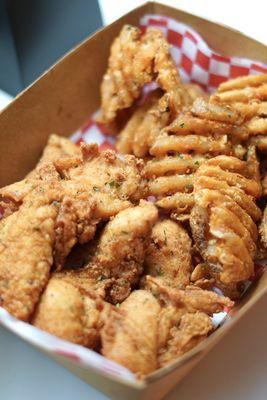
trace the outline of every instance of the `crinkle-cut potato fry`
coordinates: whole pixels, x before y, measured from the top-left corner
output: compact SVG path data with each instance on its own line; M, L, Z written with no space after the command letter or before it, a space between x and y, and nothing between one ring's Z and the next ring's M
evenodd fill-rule
M194 241L205 262L210 266L210 273L215 279L218 286L226 293L233 297L237 295L241 285L245 281L253 274L256 251L257 229L256 224L261 212L251 212L245 204L254 203L254 209L258 210L255 203L261 192L260 182L255 180L254 176L249 179L250 171L247 162L239 160L233 157L218 156L202 164L195 175L194 195L195 203L190 216L190 223ZM237 196L231 196L232 189L236 189L245 201L240 202ZM208 184L211 179L212 185Z
M78 146L73 143L70 139L53 134L49 136L48 141L44 149L41 157L36 166L32 171L28 173L25 179L0 189L0 204L3 209L3 218L11 214L18 209L24 197L32 186L36 186L36 182L32 179L40 179L44 180L48 179L47 174L54 172L49 172L46 167L47 163L52 162L60 158L77 157L80 155L80 150Z
M220 85L217 91L211 97L211 102L229 104L238 112L243 120L243 125L249 135L250 143L255 144L259 150L265 152L266 150L265 139L264 135L267 134L267 85L267 74L263 75L247 76L231 80Z
M122 154L133 154L133 143L136 131L142 124L148 112L160 97L160 90L156 90L151 92L142 104L137 107L123 129L121 131L117 139L116 144L116 149Z
M248 87L257 87L262 85L263 84L267 83L267 74L261 74L259 75L252 75L235 78L236 79L229 80L219 85L218 90L218 92L223 92L235 89L240 89Z
M146 254L144 265L145 265L145 274L156 276L166 285L178 288L185 288L190 282L190 276L192 267L191 252L191 240L187 232L180 223L168 219L164 219L157 222L152 229L151 238Z
M171 116L170 99L170 94L166 93L158 100L156 104L152 106L145 116L144 119L140 125L136 130L133 142L133 152L135 156L139 157L143 157L149 154L149 151L156 139L160 134L161 130L167 125L169 121Z
M53 204L53 200L57 198L55 189L44 184L40 189L35 191L32 196L28 196L21 207L11 215L5 218L0 221L0 305L16 317L22 320L27 321L32 314L42 292L49 278L49 274L53 261L53 249L55 238L55 223L57 215L57 205Z
M169 116L164 114L171 112L169 110L159 107L163 100L159 103L161 97L163 92L160 90L155 90L148 95L143 104L138 106L120 133L116 143L116 147L119 152L123 154L134 154L138 157L140 153L141 156L146 155L149 144L153 139L152 135L156 136L161 128L165 126L164 120Z
M260 100L267 100L267 83L261 86L255 87L245 87L241 89L232 89L231 91L227 91L216 93L216 99L220 99L221 102L229 103L231 104L237 102L242 102L247 103L250 101L255 99Z
M158 137L150 151L151 155L156 156L160 156L165 155L171 153L189 154L194 152L201 155L208 154L212 155L227 154L231 154L232 147L230 142L229 142L226 134L217 138L215 137L196 135L192 134L175 136L164 133Z
M193 193L180 193L178 192L174 194L164 197L163 198L156 201L156 205L161 208L167 210L174 210L172 214L170 215L175 219L179 219L179 215L182 214L189 215L190 212L194 204L194 198Z
M145 34L141 35L140 29L125 24L118 36L113 43L108 63L108 68L101 85L101 120L107 124L114 122L119 111L131 107L134 102L140 95L144 85L152 81L157 81L161 88L170 95L170 106L173 112L183 106L191 104L191 98L185 89L182 84L176 67L169 52L169 45L161 31L154 28L148 28Z
M179 173L183 174L191 172L197 170L200 164L205 160L205 156L194 155L190 155L177 153L176 155L172 156L166 156L162 158L155 158L147 162L144 168L144 172L148 178L153 178L162 175L166 173Z
M100 329L101 325L100 314L104 307L109 306L99 299L94 292L77 287L67 280L65 280L61 273L54 273L50 279L37 307L31 322L36 327L65 340L90 348L94 348L98 345L100 338Z

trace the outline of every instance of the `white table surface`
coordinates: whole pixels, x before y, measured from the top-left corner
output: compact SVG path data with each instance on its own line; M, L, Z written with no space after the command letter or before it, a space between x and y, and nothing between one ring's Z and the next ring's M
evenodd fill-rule
M166 398L166 400L267 400L267 311L267 297L265 297L211 352ZM21 340L0 327L0 400L64 400L104 400L108 398L98 392L66 370ZM228 24L263 42L267 42L266 17L266 5L264 0L253 0L253 2L233 1L216 2L212 0L196 0L162 1L166 3L173 5L217 21ZM111 0L102 0L101 4L104 21L109 22L141 1ZM0 89L0 109L11 100L9 96L3 94Z

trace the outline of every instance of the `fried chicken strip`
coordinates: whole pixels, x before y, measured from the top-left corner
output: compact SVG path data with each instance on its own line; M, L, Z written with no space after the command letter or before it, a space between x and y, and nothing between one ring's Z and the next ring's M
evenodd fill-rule
M71 342L91 348L95 348L98 344L100 339L99 332L101 324L100 318L100 314L105 304L97 297L93 291L86 290L73 285L64 279L64 275L60 273L55 273L50 279L48 284L41 298L33 317L31 323L35 326L49 333Z
M75 285L82 285L83 288L91 287L104 299L114 304L120 303L129 295L131 291L137 284L143 271L143 264L147 247L149 243L149 236L153 225L156 221L158 215L156 207L151 203L145 201L141 201L139 206L129 208L120 212L106 225L101 234L96 249L95 254L84 268L73 271L62 271L68 280Z
M0 221L0 304L13 315L18 318L26 321L31 315L42 291L47 283L51 266L53 262L53 247L55 240L55 223L57 215L57 206L53 204L53 199L57 196L53 189L44 186L35 192L28 198L26 198L24 204L10 216Z
M49 138L46 146L43 151L43 153L36 167L40 167L43 163L52 162L58 159L66 157L72 157L79 156L80 152L78 146L73 143L70 139L54 134L52 134ZM27 175L28 178L32 178L35 174L36 168Z
M182 316L178 325L172 328L170 332L170 337L164 350L161 350L159 357L159 366L162 367L172 362L176 359L184 354L196 346L206 338L210 332L212 332L213 328L211 320L208 315L202 312L196 312L195 314L187 313Z
M105 315L104 321L104 325L101 331L102 347L101 351L104 356L123 365L141 376L145 375L153 371L157 368L157 334L158 320L160 312L160 307L157 301L152 294L144 290L136 290L123 302L119 309L115 308Z
M173 287L182 288L188 285L191 271L191 239L180 223L167 219L163 219L155 224L152 231L150 244L146 253L145 262L145 273L152 276L156 276L166 284Z
M142 160L138 160L133 156L126 156L123 160L118 157L114 151L108 150L100 152L96 144L87 145L81 144L82 158L74 159L62 159L55 162L57 168L63 179L69 180L73 182L79 182L86 186L88 191L92 192L94 198L97 203L97 209L96 214L101 218L108 218L114 215L121 210L130 206L131 202L135 202L144 197L146 193L146 186L142 174L143 164Z
M47 172L46 168L49 163L61 158L74 157L78 157L80 154L80 148L77 146L67 138L52 134L49 138L47 143L43 151L43 154L35 168L21 181L17 182L0 189L0 205L3 209L3 218L11 214L18 209L24 198L29 192L31 190L38 185L38 180L47 180Z

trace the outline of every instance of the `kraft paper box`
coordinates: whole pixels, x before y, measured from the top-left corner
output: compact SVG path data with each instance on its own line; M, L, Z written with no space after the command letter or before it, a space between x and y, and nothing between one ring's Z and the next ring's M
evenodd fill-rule
M159 16L176 21L182 26L188 26L206 42L202 45L219 55L218 60L237 59L242 58L243 62L241 68L249 68L252 73L266 71L267 57L267 47L260 43L234 30L167 6L152 2L134 10L89 38L63 58L13 101L0 115L0 187L20 179L33 168L39 157L49 135L53 133L70 136L75 132L81 138L86 130L77 130L82 126L88 126L88 119L99 107L99 86L106 67L111 43L124 24L140 25L140 21L147 21L147 15L151 20L155 14L154 25L162 22ZM0 307L0 324L38 348L94 387L115 399L160 399L177 384L240 319L267 292L267 274L263 273L261 277L253 283L242 299L225 318L224 322L209 338L180 358L174 363L149 375L145 380L139 380L128 370L92 351L54 337L12 317ZM206 89L212 89L213 84L210 80L210 86Z

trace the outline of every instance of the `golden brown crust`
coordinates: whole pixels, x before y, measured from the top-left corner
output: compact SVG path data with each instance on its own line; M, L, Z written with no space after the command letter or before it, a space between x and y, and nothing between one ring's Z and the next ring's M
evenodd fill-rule
M114 122L119 111L130 107L139 96L144 85L155 79L161 88L170 95L170 106L172 110L177 110L191 102L190 96L182 86L177 69L169 53L169 46L161 31L153 28L148 28L145 34L142 37L139 29L125 24L118 36L113 43L109 59L107 72L104 76L101 87L101 99L102 121L108 124Z
M211 98L211 102L230 104L232 108L238 112L243 120L243 126L247 131L250 139L250 143L256 145L259 150L263 152L266 152L267 118L266 120L267 112L267 77L266 73L261 75L256 75L246 76L230 80L220 85L217 91Z
M45 331L61 338L86 347L95 348L99 342L100 318L100 313L104 305L96 296L93 292L82 290L64 279L63 275L55 273L51 278L41 298L31 322L35 326Z
M213 330L213 326L211 320L208 315L202 312L198 312L194 313L187 313L182 316L178 325L171 328L170 332L170 336L165 347L160 349L158 358L159 368L174 361L179 357L197 345L206 338L209 333Z
M260 214L255 204L256 199L261 193L260 183L254 178L249 178L251 171L248 164L233 157L219 156L202 164L195 176L195 185L194 190L195 204L190 217L190 223L195 243L204 260L210 265L210 273L215 278L218 285L225 291L228 285L232 289L247 279L253 274L254 268L253 260L256 254L257 228L255 223ZM234 197L229 196L233 188L238 188L239 196ZM251 206L254 202L253 207L244 206L246 204Z
M191 271L191 240L185 229L178 223L168 219L163 219L155 224L152 230L151 241L146 254L145 263L145 273L152 276L157 276L167 285L182 288L188 285Z
M103 355L114 361L118 362L128 368L132 371L142 376L154 371L157 367L157 334L158 320L160 311L160 307L157 301L152 294L144 290L138 290L133 292L122 304L119 309L112 309L105 317L104 322L104 326L101 331L102 347L101 351Z

